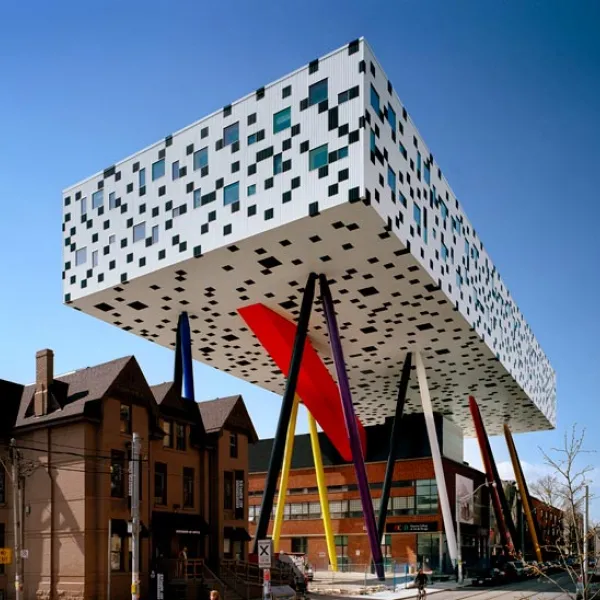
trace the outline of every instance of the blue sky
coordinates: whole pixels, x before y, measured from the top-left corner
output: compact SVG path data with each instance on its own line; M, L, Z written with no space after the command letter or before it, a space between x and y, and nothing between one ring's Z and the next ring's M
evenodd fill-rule
M500 0L354 2L350 1L253 2L99 0L5 3L0 27L0 315L0 377L27 382L34 378L34 351L43 347L54 348L58 373L92 365L126 354L135 354L152 384L172 377L172 353L61 305L61 190L257 88L362 35L367 38L438 161L558 373L558 430L517 436L516 444L531 473L540 472L540 445L546 448L559 444L566 429L576 422L588 427L590 449L598 449L600 368L598 301L598 246L595 242L600 149L600 4L591 0L566 1ZM261 437L274 434L277 397L201 365L195 366L198 398L243 392ZM509 458L503 441L492 441L499 462ZM467 442L467 460L479 464L475 444Z

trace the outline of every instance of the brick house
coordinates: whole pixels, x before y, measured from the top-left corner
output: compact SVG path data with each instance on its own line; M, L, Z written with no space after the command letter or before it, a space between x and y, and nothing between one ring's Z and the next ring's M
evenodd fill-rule
M242 480L242 489L246 491L248 439L254 441L257 437L240 396L198 404L182 399L172 382L150 388L134 356L127 357L55 377L51 349L36 354L36 382L27 386L0 380L0 396L4 409L0 431L3 445L2 460L10 473L10 460L7 450L11 438L15 438L24 482L22 508L22 547L28 550L28 557L23 561L24 598L106 599L110 580L110 599L131 598L131 552L129 484L129 460L133 431L142 437L140 486L142 531L140 559L143 598L148 593L151 565L158 556L175 558L183 547L187 547L189 558L200 557L217 566L229 527L245 531L248 506L243 496L237 511L228 522L211 520L223 502L222 489L231 461L226 441L234 431L241 450L235 464L236 476ZM0 546L14 546L11 479L6 469L0 469ZM0 569L0 589L6 599L14 597L14 564Z

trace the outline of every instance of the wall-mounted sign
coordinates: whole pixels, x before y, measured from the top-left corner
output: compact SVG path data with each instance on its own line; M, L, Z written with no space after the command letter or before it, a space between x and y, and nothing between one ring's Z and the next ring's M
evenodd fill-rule
M235 471L235 519L244 519L244 485L245 475L244 471Z
M386 523L386 533L411 533L434 532L438 531L438 522L411 522L409 523Z

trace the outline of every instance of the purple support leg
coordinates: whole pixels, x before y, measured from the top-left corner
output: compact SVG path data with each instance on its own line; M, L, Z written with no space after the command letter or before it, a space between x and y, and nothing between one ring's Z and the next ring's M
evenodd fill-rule
M321 274L319 278L321 298L323 305L332 353L335 365L346 426L348 434L367 532L373 560L378 578L383 581L385 579L380 542L377 537L377 530L375 517L357 425L343 353L333 302L326 276Z

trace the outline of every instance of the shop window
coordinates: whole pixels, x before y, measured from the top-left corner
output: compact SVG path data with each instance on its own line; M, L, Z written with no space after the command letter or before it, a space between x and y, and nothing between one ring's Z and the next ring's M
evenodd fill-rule
M224 471L224 510L233 510L234 506L234 473L231 471Z
M123 451L111 450L110 482L111 492L111 497L116 497L120 498L124 497L124 468L125 454Z
M120 404L120 433L130 434L132 430L132 406L125 404Z
M431 569L435 571L439 570L440 566L439 562L440 544L439 533L423 533L417 535L417 558L418 566L422 567L427 570Z

